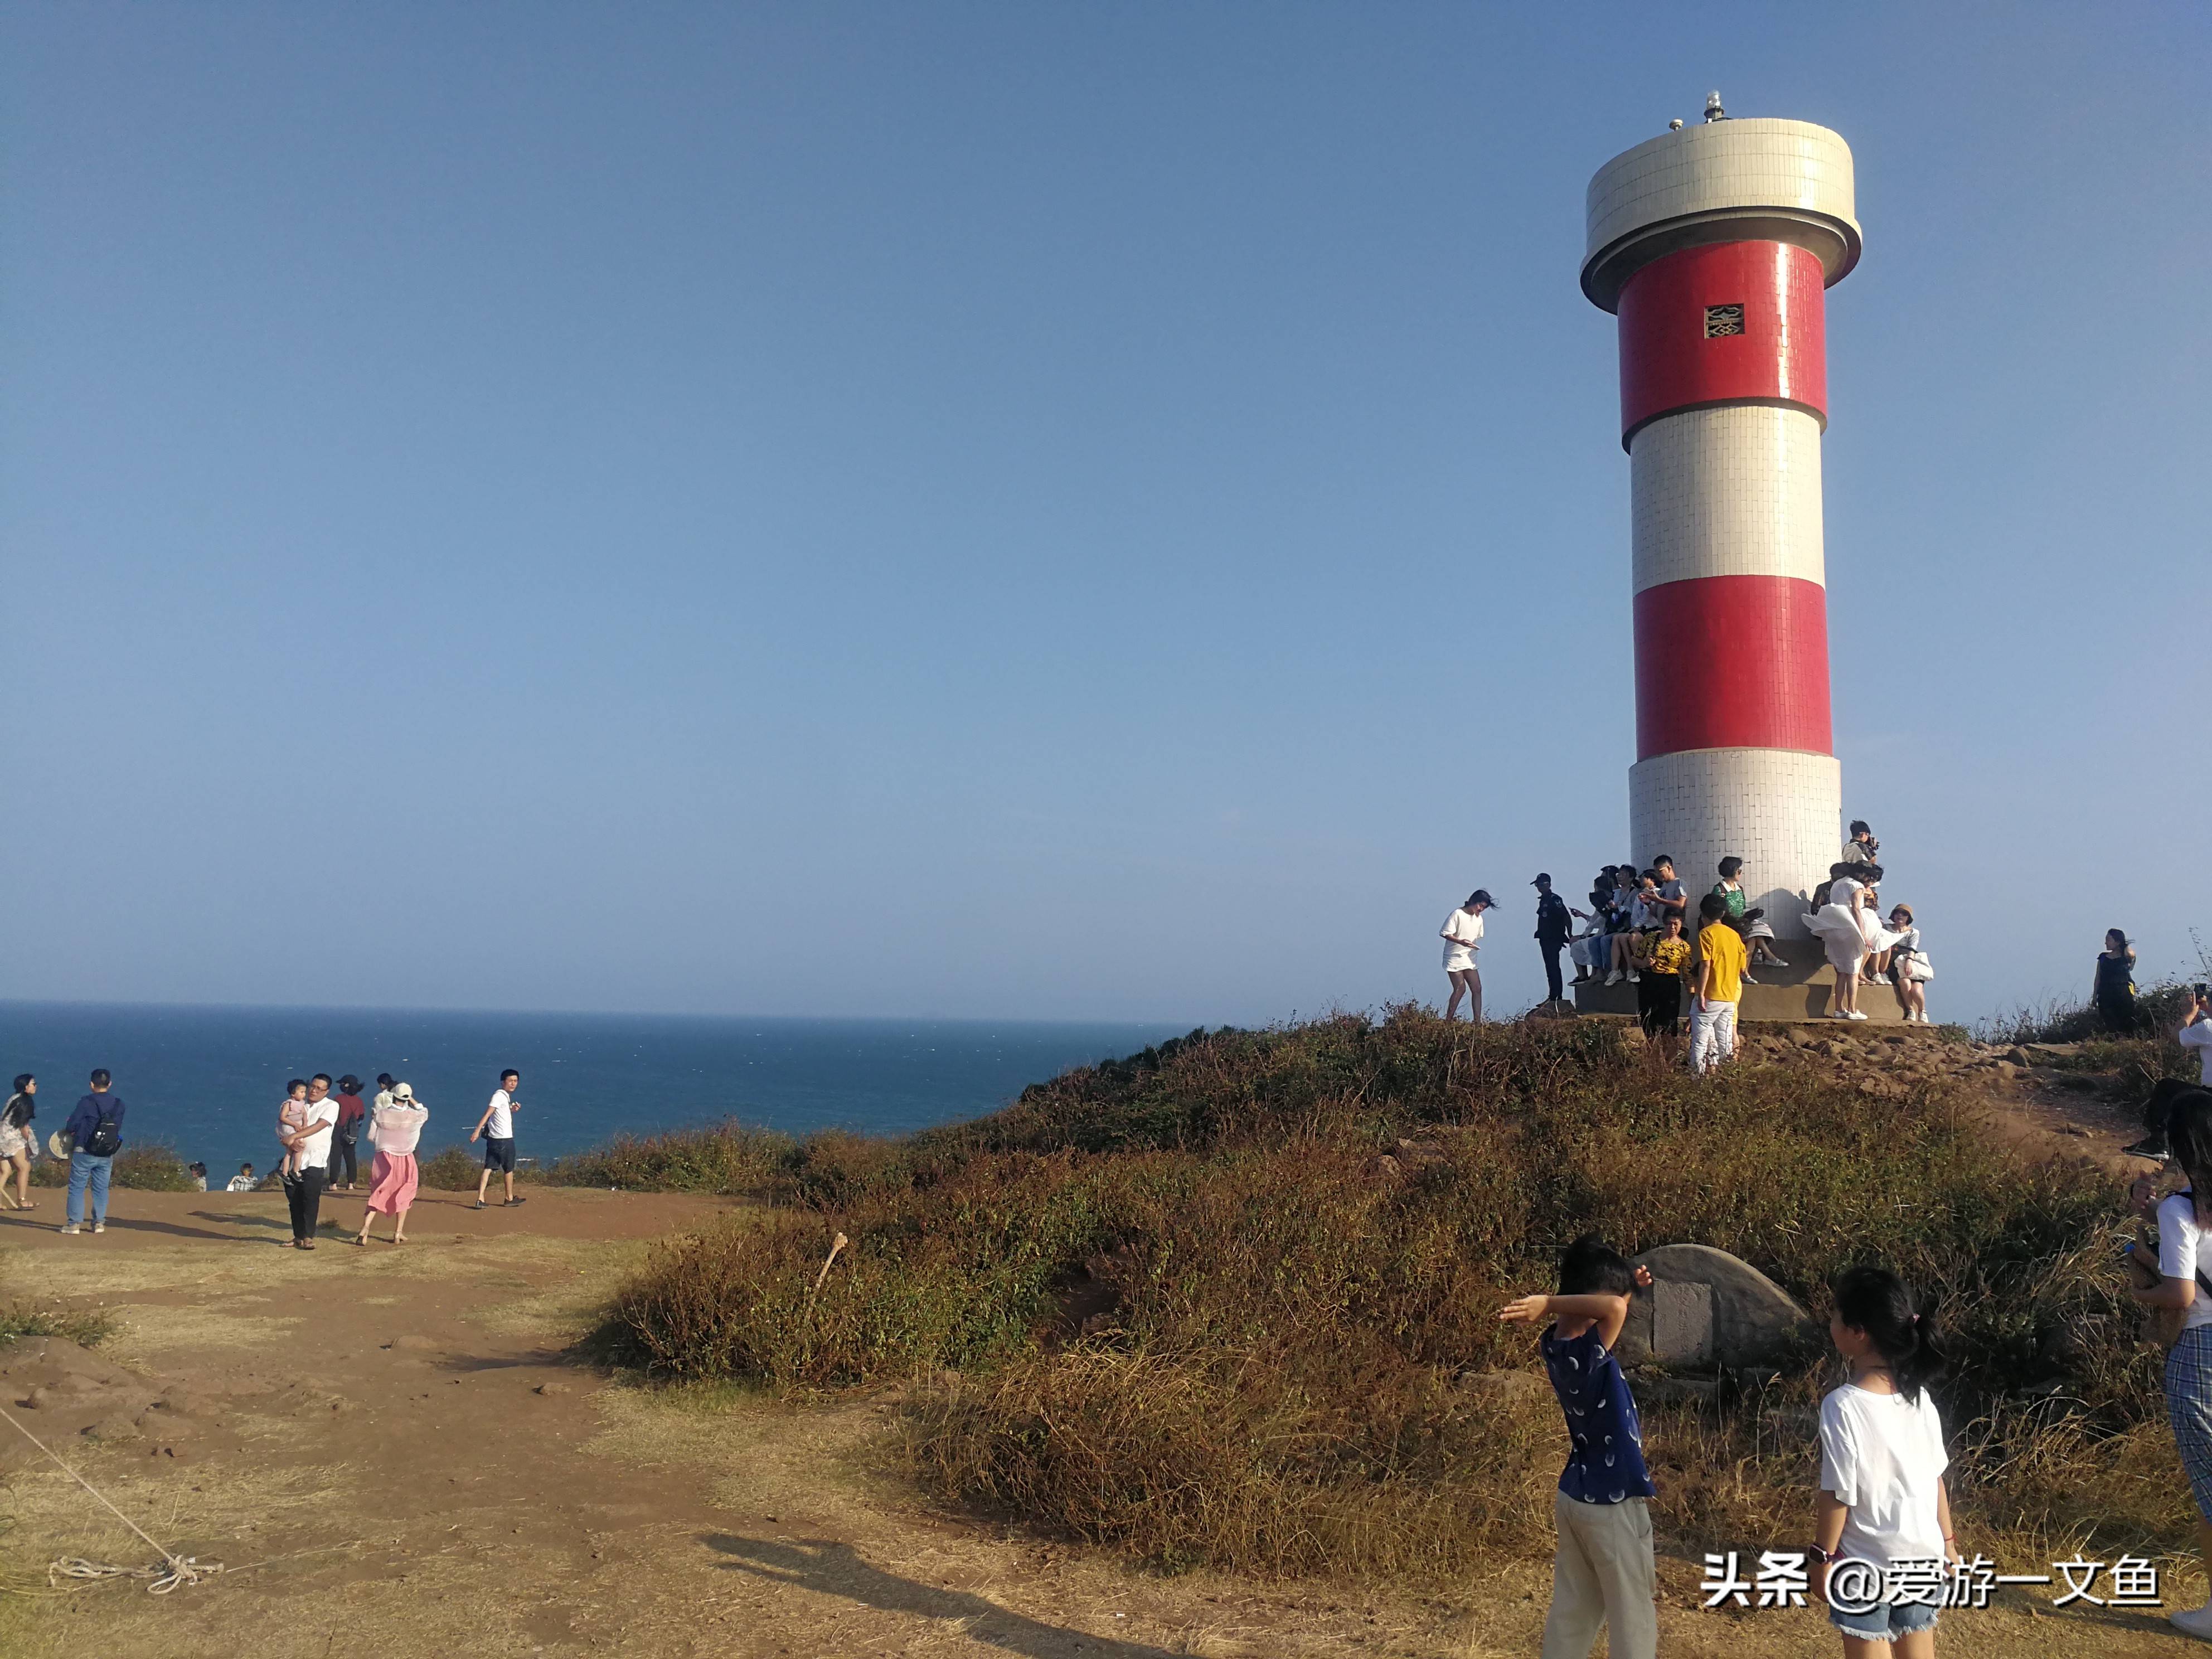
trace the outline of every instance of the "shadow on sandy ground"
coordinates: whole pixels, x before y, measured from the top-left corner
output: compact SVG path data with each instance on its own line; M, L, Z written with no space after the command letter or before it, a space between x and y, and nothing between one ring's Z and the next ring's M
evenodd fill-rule
M1077 1654L1110 1659L1174 1659L1168 1650L1040 1623L971 1594L928 1587L878 1570L864 1562L851 1546L834 1540L765 1540L714 1533L702 1538L709 1547L730 1558L725 1567L784 1584L847 1598L876 1608L933 1620L958 1621L970 1639L1034 1659L1057 1659Z

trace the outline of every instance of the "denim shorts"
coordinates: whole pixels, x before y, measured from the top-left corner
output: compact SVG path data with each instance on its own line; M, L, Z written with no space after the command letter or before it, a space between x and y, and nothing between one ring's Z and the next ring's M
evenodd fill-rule
M1938 1608L1923 1603L1880 1605L1865 1611L1844 1612L1831 1607L1830 1622L1845 1635L1864 1640L1886 1641L1913 1632L1933 1629L1937 1622Z

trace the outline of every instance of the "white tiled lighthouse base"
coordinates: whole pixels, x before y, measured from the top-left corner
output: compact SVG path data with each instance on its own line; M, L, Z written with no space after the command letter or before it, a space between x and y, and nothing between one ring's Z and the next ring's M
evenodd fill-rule
M1721 575L1783 576L1825 585L1820 431L1814 416L1796 409L1741 404L1687 410L1654 421L1635 434L1631 450L1634 591L1673 581Z
M1731 854L1746 860L1744 877L1751 903L1764 907L1778 936L1804 939L1804 899L1840 854L1840 766L1835 757L1798 750L1763 749L1717 749L1680 751L1638 762L1630 771L1631 843L1639 860L1670 853L1690 894L1703 895L1717 881L1718 860Z

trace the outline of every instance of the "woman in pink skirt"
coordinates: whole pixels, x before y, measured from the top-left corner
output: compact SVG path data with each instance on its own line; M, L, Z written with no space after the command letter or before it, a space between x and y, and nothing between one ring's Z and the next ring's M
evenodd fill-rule
M392 1086L389 1104L380 1104L370 1115L369 1133L375 1149L372 1168L372 1188L366 1203L362 1228L354 1243L365 1247L374 1214L385 1213L394 1217L393 1243L404 1242L404 1216L417 1194L418 1174L416 1151L428 1113L413 1097L410 1085L403 1082Z

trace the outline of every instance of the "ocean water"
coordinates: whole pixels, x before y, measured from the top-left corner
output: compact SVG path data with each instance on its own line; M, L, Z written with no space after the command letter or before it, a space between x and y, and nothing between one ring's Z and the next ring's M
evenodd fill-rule
M38 1075L41 1138L64 1121L94 1066L107 1068L127 1109L125 1141L165 1141L225 1179L246 1160L264 1172L278 1154L273 1130L284 1081L320 1071L372 1079L381 1071L409 1082L431 1115L422 1141L426 1153L465 1139L507 1066L522 1072L517 1152L542 1159L581 1150L623 1132L645 1133L733 1117L797 1134L828 1127L896 1133L980 1115L1008 1103L1026 1085L1106 1057L1130 1054L1189 1028L1116 1024L800 1019L0 1002L0 1084L25 1071Z

